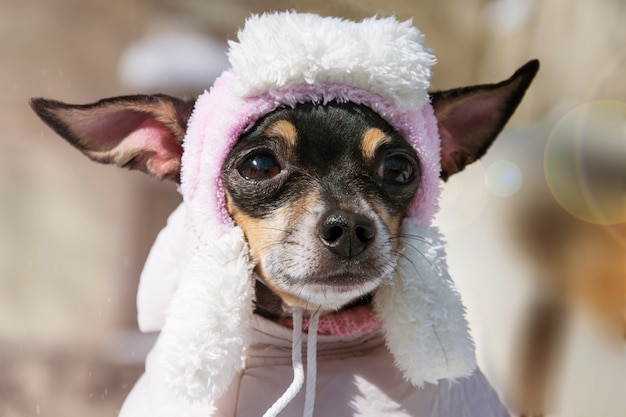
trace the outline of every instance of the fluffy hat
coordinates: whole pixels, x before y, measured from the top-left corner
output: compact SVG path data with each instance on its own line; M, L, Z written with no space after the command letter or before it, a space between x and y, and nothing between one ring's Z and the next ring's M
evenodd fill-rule
M186 210L186 226L192 235L192 251L180 273L178 286L169 305L161 336L161 345L172 386L188 399L213 402L242 368L242 358L250 340L254 295L253 267L242 231L235 225L225 209L225 196L220 177L221 166L237 139L261 117L278 108L303 103L352 102L369 106L405 137L417 152L422 170L420 187L408 209L401 234L418 238L401 242L399 250L403 253L393 274L374 295L374 310L380 321L388 347L398 367L412 384L435 383L441 379L454 379L471 374L475 367L474 346L470 337L462 303L447 272L443 240L431 223L438 202L441 145L436 121L427 91L434 57L423 43L423 36L409 21L400 22L393 18L373 18L358 22L283 11L251 17L230 46L229 57L232 68L224 72L210 89L197 99L184 142L180 188Z

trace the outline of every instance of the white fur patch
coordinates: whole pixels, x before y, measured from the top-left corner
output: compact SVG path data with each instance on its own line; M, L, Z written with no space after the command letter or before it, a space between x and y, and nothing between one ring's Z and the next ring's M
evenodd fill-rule
M364 89L394 102L399 111L414 110L429 102L426 90L429 86L432 65L437 61L429 49L423 45L423 34L408 21L400 22L394 18L372 18L357 22L311 14L284 12L251 16L238 34L238 41L230 41L229 59L238 81L232 89L243 98L300 84L335 83Z

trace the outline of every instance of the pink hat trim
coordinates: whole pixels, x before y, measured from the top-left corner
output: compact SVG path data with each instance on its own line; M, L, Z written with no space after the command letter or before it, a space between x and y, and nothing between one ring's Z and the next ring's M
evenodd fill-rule
M331 101L352 102L368 106L394 127L415 149L420 160L422 172L420 187L406 214L423 225L429 225L438 207L441 146L436 119L431 105L427 104L415 110L400 113L394 104L373 93L357 88L336 83L314 84L302 84L246 98L239 97L230 89L236 77L227 70L215 83L211 89L198 97L184 142L180 190L187 207L187 224L204 245L211 242L225 233L234 224L225 208L225 194L220 177L222 164L240 136L260 118L281 106L294 106L300 103L311 102L327 103Z

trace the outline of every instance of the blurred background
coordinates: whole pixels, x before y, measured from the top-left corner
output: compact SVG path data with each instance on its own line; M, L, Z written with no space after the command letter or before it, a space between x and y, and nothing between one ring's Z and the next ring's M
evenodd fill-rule
M529 59L541 60L540 72L510 123L486 158L446 183L438 221L450 240L450 266L466 304L483 370L515 413L548 409L548 415L606 417L626 414L626 325L626 3L622 0L336 0L0 0L0 416L116 416L123 400L142 371L143 360L155 337L137 331L135 301L139 274L152 241L180 200L174 184L156 182L142 175L92 163L46 128L28 107L28 98L40 95L73 103L85 103L115 95L160 92L193 97L203 91L226 66L226 44L251 13L290 9L358 19L378 14L413 20L437 55L433 87L439 89L504 80Z

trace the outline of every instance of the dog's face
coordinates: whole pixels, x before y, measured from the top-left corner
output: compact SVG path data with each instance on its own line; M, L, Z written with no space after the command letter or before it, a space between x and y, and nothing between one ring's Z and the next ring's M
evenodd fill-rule
M337 309L375 290L395 266L395 250L400 222L420 183L420 165L415 151L397 132L369 108L349 103L330 103L325 105L305 104L275 111L261 120L248 132L243 135L228 156L223 168L222 178L227 194L227 208L232 217L245 233L262 282L288 304L313 309Z
M324 105L303 104L292 108L281 108L265 116L241 136L224 163L221 178L224 185L228 212L245 233L260 280L257 285L257 311L268 316L280 315L283 305L335 311L355 301L364 303L395 267L399 227L405 211L420 185L420 163L415 152L397 132L370 109L356 104L329 103ZM160 179L180 180L180 164L187 123L195 102L163 95L112 97L89 105L71 105L47 99L32 99L31 106L49 126L93 160L142 171ZM433 93L431 98L441 137L441 176L444 180L484 154L514 111L538 70L538 61L530 61L507 80L496 84L474 86Z

